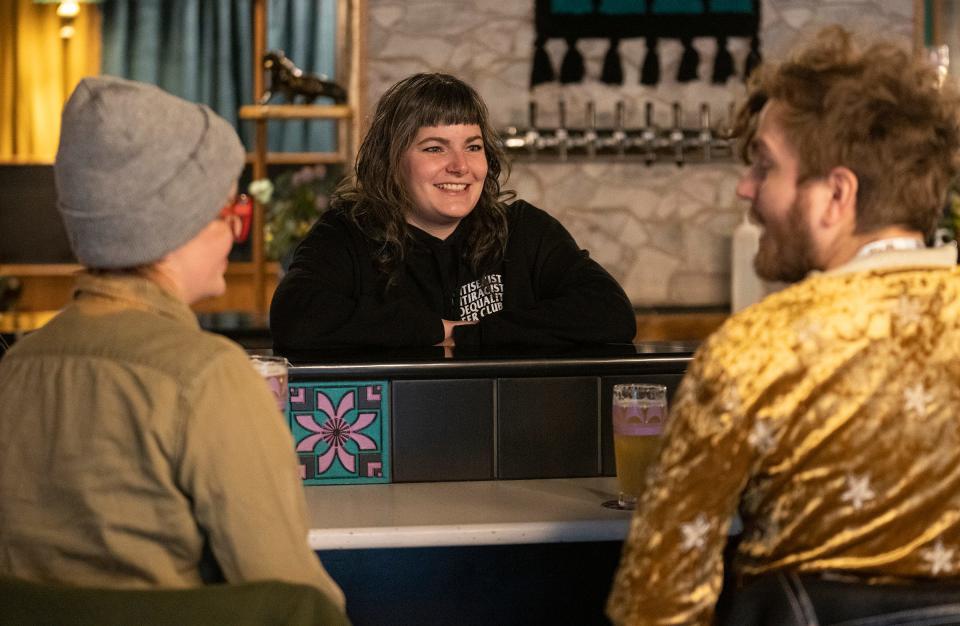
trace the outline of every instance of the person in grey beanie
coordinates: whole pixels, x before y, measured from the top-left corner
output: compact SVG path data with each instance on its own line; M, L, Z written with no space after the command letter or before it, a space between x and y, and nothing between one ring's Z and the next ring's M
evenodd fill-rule
M112 77L82 79L65 106L55 169L59 207L75 256L87 269L78 275L73 301L43 328L17 342L0 363L0 576L38 582L114 588L185 588L218 581L236 582L271 579L311 585L343 608L344 596L307 544L306 508L290 434L269 390L237 344L201 330L189 304L223 293L228 252L249 228L250 204L235 194L245 152L232 126L205 106L179 99L153 86Z

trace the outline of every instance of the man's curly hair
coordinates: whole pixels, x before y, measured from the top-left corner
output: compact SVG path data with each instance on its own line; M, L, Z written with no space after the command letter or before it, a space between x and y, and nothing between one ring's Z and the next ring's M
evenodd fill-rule
M747 162L760 111L770 99L782 104L781 125L799 160L798 184L827 175L833 167L847 166L858 178L857 209L857 232L868 232L895 224L925 233L932 232L942 212L948 187L958 172L960 141L960 96L950 80L941 85L935 69L925 61L891 42L877 42L862 50L855 45L851 33L836 25L821 30L812 42L784 63L760 66L749 81L747 98L738 113L733 134L740 138L740 155Z

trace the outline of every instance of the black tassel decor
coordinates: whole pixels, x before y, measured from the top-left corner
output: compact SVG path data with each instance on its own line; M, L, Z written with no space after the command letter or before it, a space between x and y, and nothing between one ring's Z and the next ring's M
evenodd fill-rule
M727 47L727 39L724 35L717 38L717 46L712 77L712 82L716 84L725 84L730 77L735 73L733 59Z
M635 63L639 65L639 84L648 87L656 87L665 80L686 85L696 80L717 85L730 85L730 78L749 75L761 62L760 51L761 6L774 0L526 0L525 5L534 5L535 45L531 75L531 86L553 81L564 84L581 83L589 76L590 81L615 86L624 85L624 79L635 80L629 73ZM661 55L660 45L669 41L670 58ZM645 50L633 58L634 45L641 47L641 41L645 42ZM677 48L675 42L682 44L682 56L673 57ZM599 53L586 61L585 55L595 49ZM696 48L701 44L710 50L709 54ZM749 53L737 54L748 43ZM580 50L577 45L587 41L590 45ZM603 38L609 44L601 54ZM717 42L715 54L709 40Z
M640 80L641 84L650 86L655 85L660 81L660 62L657 50L657 37L646 37L646 51L644 61L642 67Z
M572 38L567 39L568 48L562 62L560 73L560 83L573 83L582 81L585 73L584 60L576 46L576 39Z
M604 59L602 70L601 79L604 83L621 85L623 82L623 73L621 61L618 48L620 39L612 38Z
M530 86L533 87L539 84L547 82L552 82L555 78L554 71L549 56L544 47L545 39L541 38L537 38L535 45L535 49L531 74Z
M683 38L682 41L684 50L681 59L677 75L677 81L683 83L693 81L698 79L699 54L694 46L690 38Z

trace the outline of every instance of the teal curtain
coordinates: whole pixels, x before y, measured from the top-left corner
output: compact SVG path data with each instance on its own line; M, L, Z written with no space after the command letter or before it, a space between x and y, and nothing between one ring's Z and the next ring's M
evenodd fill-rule
M237 112L240 105L252 103L252 0L106 0L103 4L103 33L102 72L154 84L184 98L206 104L235 125L248 149L252 149L253 124L239 122ZM268 0L267 49L280 49L304 71L334 76L336 40L336 0ZM268 133L270 151L331 151L336 149L336 127L333 121L296 121L270 121Z

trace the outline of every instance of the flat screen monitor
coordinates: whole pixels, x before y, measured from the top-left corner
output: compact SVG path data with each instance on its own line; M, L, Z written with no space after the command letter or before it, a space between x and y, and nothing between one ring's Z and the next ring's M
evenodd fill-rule
M52 165L10 165L0 165L0 264L17 264L76 263L60 216L56 207L56 191Z

